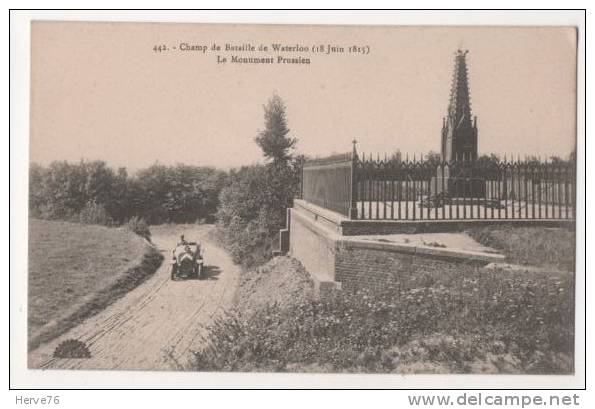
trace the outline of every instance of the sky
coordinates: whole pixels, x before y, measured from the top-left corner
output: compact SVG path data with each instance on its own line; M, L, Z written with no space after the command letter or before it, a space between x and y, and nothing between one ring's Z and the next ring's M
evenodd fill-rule
M264 161L254 139L264 125L263 106L275 92L285 101L290 135L298 138L297 151L315 157L352 150L352 139L358 140L357 151L385 155L399 150L411 156L439 150L442 121L447 109L456 48L467 49L472 114L478 116L479 154L558 156L566 157L574 147L576 135L576 34L573 28L328 26L221 25L152 23L32 22L30 161L46 164L56 160L98 159L134 170L159 162L228 168ZM369 47L369 54L348 53L272 52L179 51L180 45L268 45L275 43L307 46L328 45ZM217 64L217 56L292 57L310 58L310 64ZM167 45L168 52L154 52L154 45Z

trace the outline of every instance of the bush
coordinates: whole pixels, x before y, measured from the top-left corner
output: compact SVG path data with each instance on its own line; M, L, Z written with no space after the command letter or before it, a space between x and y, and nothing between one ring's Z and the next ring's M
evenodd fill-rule
M318 300L301 299L285 307L271 303L253 313L232 312L214 322L204 349L197 352L192 369L231 371L300 371L312 369L325 372L414 372L422 368L431 371L444 371L452 373L476 372L479 363L489 366L496 372L529 373L571 373L573 369L574 341L574 280L572 274L559 277L505 271L487 272L465 265L458 274L443 278L439 275L431 285L423 286L424 279L407 281L407 285L387 285L383 291L362 290L352 293L342 293L328 299Z
M262 150L264 156L269 162L264 165L258 165L242 168L238 171L231 171L228 182L222 190L219 198L220 204L217 214L218 224L222 232L223 242L230 251L235 262L250 266L262 263L272 257L272 249L281 229L285 227L286 209L292 206L293 199L299 188L300 159L293 158L292 152L297 142L296 138L290 137L286 116L286 107L280 96L274 95L264 107L264 116L265 128L258 133L255 141Z
M220 197L220 205L217 215L218 225L222 233L223 241L235 262L248 266L259 265L272 257L272 249L276 246L279 230L285 227L286 215L286 209L292 206L292 201L299 185L299 177L295 167L270 163L266 165L258 165L242 168L231 173L227 185L222 189Z
M85 343L79 340L73 339L69 339L60 343L55 349L53 355L54 358L90 358L91 356L90 352L88 348Z
M89 202L80 212L78 216L78 222L86 224L94 224L106 226L110 226L114 224L113 220L106 210L104 206L96 203L97 202Z
M151 233L148 225L145 219L137 216L134 216L127 222L126 227L127 229L151 242Z

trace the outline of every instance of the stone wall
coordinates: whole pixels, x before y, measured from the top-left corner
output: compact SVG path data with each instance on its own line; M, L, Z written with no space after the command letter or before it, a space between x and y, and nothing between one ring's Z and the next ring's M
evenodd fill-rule
M323 227L319 225L306 214L302 212L291 209L290 216L291 220L291 224L289 240L289 249L290 255L300 261L312 277L318 287L321 283L334 282L335 260L335 244L330 232L326 232Z
M552 227L566 227L573 228L574 224L574 220L534 219L472 219L462 220L440 220L396 221L374 220L350 220L342 221L340 225L340 231L343 236L365 235L394 234L404 233L408 234L421 233L450 232L458 232L477 227L496 226L527 227L533 226Z
M330 290L343 289L350 290L365 287L380 288L389 283L397 282L410 271L442 271L459 268L461 263L485 264L496 261L502 261L501 255L474 252L470 251L428 247L397 243L367 240L360 238L341 236L335 229L327 227L329 220L318 216L314 213L298 207L290 210L290 255L300 261L310 274L320 293L325 293Z
M473 227L494 226L512 226L516 227L527 226L566 227L574 228L574 220L546 219L473 219L403 220L352 220L335 212L325 209L297 198L294 202L294 207L291 211L298 212L325 229L341 236L393 234L406 233L404 234L443 232L459 232Z

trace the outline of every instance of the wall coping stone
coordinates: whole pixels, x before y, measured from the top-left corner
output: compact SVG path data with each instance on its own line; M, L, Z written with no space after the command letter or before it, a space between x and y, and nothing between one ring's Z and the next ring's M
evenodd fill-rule
M341 236L353 236L366 234L360 230L379 229L372 234L408 233L425 232L454 231L475 226L498 225L506 225L527 226L536 225L554 227L574 226L575 219L562 220L554 219L472 219L442 219L430 220L426 219L414 220L388 220L384 219L374 220L352 220L336 212L321 207L301 199L294 199L294 208L307 211L323 219L335 229ZM388 230L380 230L384 227Z
M334 242L335 251L340 251L341 248L356 249L367 249L417 255L417 256L443 259L461 262L472 262L485 264L495 262L501 262L505 261L505 256L501 254L449 248L440 248L415 244L388 242L375 241L341 235L327 227L318 220L308 217L307 212L312 212L309 202L305 208L300 202L292 211L292 217L296 217L307 223L307 227L317 233ZM324 219L328 220L324 215Z

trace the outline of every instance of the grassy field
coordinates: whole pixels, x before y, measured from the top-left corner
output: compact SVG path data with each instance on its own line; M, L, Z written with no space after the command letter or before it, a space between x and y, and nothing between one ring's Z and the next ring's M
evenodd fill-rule
M29 349L59 335L89 316L101 310L124 292L140 282L145 276L154 272L161 261L161 256L140 237L126 230L93 225L87 225L65 222L30 219L29 229L28 326Z
M540 265L554 265L552 271L488 270L462 263L458 271L443 272L417 267L380 291L343 292L332 298L317 300L304 282L303 267L286 257L276 258L259 269L245 274L238 295L238 310L217 321L211 329L208 346L196 353L194 370L320 372L409 373L494 373L569 374L574 370L574 273L567 270L572 254L558 260L544 254L554 248L566 249L570 246L567 231L535 228L532 232L523 228L480 232L484 240L517 243L529 254L521 258L521 249L500 245L508 260ZM511 241L502 240L503 234Z
M518 264L557 269L565 271L573 271L575 264L575 234L573 230L566 228L519 227L486 227L469 230L469 234L477 241L486 246L499 250L506 255L508 262Z

